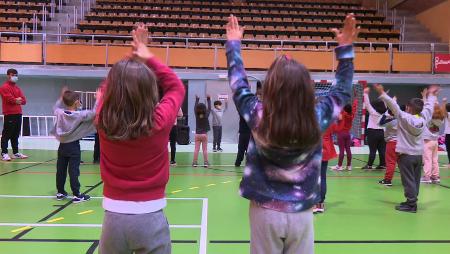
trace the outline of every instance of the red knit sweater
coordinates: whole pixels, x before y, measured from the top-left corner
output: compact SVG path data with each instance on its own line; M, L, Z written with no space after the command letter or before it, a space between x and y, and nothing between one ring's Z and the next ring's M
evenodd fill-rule
M21 105L26 105L26 98L19 87L14 83L9 81L6 81L0 88L0 94L2 98L2 104L3 114L6 115L22 114L22 107ZM21 97L22 99L22 104L20 105L17 104L16 103L16 98L18 98Z
M135 140L119 141L115 141L108 139L103 131L99 130L99 134L101 147L101 158L100 162L101 174L104 184L104 196L114 200L133 201L149 201L164 198L165 194L165 187L169 178L169 162L167 145L170 131L177 116L178 111L184 98L185 90L181 81L171 69L154 58L147 62L148 67L154 71L158 79L158 86L163 89L164 95L155 109L153 113L154 125L151 136L143 136Z
M354 118L356 114L357 106L357 100L354 100L352 107L352 113L350 114L346 112L343 109L341 115L342 115L342 119L338 121L338 125L336 128L336 132L348 132L352 129L352 125Z

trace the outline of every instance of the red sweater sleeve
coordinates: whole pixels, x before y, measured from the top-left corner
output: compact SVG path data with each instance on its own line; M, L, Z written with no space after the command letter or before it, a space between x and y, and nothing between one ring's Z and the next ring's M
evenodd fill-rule
M8 104L13 105L17 105L16 103L16 99L13 95L7 88L3 87L2 87L0 91L1 95L6 102Z
M168 126L172 126L176 118L178 112L184 99L185 93L184 85L174 72L167 66L158 61L155 56L147 61L147 66L152 69L155 73L158 79L158 83L159 87L163 89L163 97L160 102L155 109L153 115L155 123L154 128L158 128L162 129Z
M22 99L22 104L20 105L26 105L27 101L26 98L23 93L21 89L19 88L18 87L20 95L20 96Z

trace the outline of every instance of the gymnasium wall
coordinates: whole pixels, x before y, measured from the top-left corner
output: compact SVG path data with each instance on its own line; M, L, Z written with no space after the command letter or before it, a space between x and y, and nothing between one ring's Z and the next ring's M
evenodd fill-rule
M72 90L91 91L95 91L102 79L76 79L54 78L31 78L22 76L18 83L27 98L27 104L23 108L23 113L26 115L53 115L52 108L60 93L63 86L68 86ZM6 77L2 75L0 81L2 84L6 79Z
M450 42L450 0L447 0L435 6L420 13L416 16L418 20L428 28L431 32L437 36L444 42Z

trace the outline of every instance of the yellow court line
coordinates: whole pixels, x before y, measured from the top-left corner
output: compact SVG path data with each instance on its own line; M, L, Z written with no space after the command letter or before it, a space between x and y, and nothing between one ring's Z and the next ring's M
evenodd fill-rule
M64 217L58 217L60 218L56 218L51 220L46 221L46 223L52 223L58 221L64 220Z
M77 213L79 215L83 215L95 212L92 210L88 210L86 211L85 211Z
M182 190L176 190L171 192L173 194L180 192L182 192Z
M198 189L200 188L195 186L188 189L190 189L191 190Z
M22 227L11 231L13 233L14 233L27 230L32 228L34 227L28 226L24 226L26 227Z
M220 183L223 183L221 184L231 183L233 181L225 181Z
M214 184L210 184L206 185L206 187L215 186L217 184L212 183Z

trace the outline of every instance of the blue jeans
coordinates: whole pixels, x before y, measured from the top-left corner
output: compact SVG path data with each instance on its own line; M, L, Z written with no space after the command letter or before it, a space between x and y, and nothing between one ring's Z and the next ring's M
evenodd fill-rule
M80 183L78 179L80 172L81 153L79 141L75 141L70 143L61 143L58 150L57 168L56 177L56 181L57 189L58 193L66 194L64 187L67 175L67 171L69 172L70 182L71 189L74 196L78 196L80 193Z

